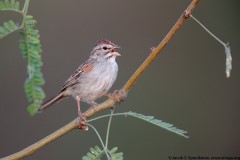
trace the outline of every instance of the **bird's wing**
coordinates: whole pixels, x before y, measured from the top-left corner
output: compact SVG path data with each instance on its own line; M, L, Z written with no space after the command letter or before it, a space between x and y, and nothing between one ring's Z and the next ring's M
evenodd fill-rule
M88 60L84 63L80 65L76 71L72 74L64 84L62 88L62 91L71 86L76 85L74 84L78 83L78 79L84 74L92 71L94 67L94 64L92 60L90 59Z

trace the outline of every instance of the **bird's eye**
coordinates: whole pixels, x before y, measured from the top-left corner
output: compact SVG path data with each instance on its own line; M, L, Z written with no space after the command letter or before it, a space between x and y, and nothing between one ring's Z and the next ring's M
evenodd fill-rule
M107 47L103 47L104 50L107 50Z

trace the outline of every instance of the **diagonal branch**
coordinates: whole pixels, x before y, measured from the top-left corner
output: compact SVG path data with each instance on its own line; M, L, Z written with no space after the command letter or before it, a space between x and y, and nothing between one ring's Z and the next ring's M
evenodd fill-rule
M169 32L166 36L158 46L152 50L152 52L142 64L131 77L127 82L121 90L127 94L136 81L144 71L151 63L164 48L166 45L177 31L178 31L185 21L189 16L192 11L196 6L199 1L200 0L193 0L186 10ZM62 136L72 130L78 128L78 126L79 118L74 119L74 120L58 130L46 137L32 145L16 153L1 159L0 160L10 160L19 159L23 158L32 154L49 143ZM90 117L99 112L103 110L109 109L117 103L117 101L112 99L107 99L107 100L96 107L89 108L84 114L89 118Z
M180 28L188 17L199 1L200 0L193 0L183 14L176 23L171 29L166 36L158 46L152 50L152 52L142 64L135 72L126 83L122 89L126 94L127 94L136 81L141 75L144 71L164 48L173 36ZM110 108L116 104L117 102L112 99L109 99L107 100L98 106L94 108L91 108L85 112L86 117L90 117L100 111Z

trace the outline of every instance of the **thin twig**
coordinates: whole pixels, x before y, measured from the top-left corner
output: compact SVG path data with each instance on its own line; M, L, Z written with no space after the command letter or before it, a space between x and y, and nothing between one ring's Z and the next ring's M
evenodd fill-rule
M131 77L124 86L122 90L127 93L129 92L129 91L136 81L144 71L151 63L156 57L163 49L173 36L180 28L188 17L188 16L184 15L187 13L191 13L192 11L196 6L199 1L200 0L193 0L184 13L179 19L166 36L159 45L155 48L154 48L152 52L148 57L143 63ZM44 146L74 129L78 128L78 124L79 118L77 118L65 126L46 137L44 138L38 142L24 149L23 150L9 156L1 159L2 160L14 160L23 158L32 154ZM117 103L118 102L112 99L107 99L107 100L100 104L96 107L92 107L90 108L84 113L88 118L97 113L103 110L109 109Z
M110 129L112 118L114 111L114 107L111 111L108 123L106 137L105 144L105 148L108 148L108 143L109 137Z
M206 27L198 20L192 15L189 16L194 20L207 32L221 44L224 46L228 45L226 44L228 43L225 43L222 41L208 29L206 28L208 27Z

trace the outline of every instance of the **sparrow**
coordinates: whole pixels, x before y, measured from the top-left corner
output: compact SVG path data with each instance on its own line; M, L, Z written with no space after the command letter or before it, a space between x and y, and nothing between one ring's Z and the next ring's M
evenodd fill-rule
M78 114L81 118L83 116L83 112L81 111L80 102L86 102L92 106L96 106L98 104L94 101L105 95L111 97L111 94L108 93L109 89L111 88L115 81L118 73L118 65L116 62L116 57L121 55L115 49L121 48L108 40L99 40L96 44L91 53L89 58L85 62L81 64L78 68L67 80L64 84L59 93L53 98L47 101L40 106L38 110L41 111L62 99L68 97L73 97L77 102Z

